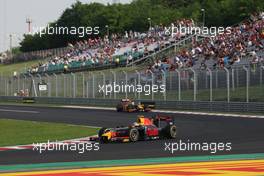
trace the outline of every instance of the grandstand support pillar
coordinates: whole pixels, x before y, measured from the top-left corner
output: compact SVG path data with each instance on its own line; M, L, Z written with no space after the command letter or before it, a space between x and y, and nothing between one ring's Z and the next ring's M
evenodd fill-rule
M135 71L137 75L138 80L137 85L141 85L141 76L139 72L137 71L139 70L135 70ZM138 95L138 100L140 100L141 96L139 95L141 95L139 90Z
M250 74L249 73L249 69L245 66L243 66L244 71L245 69L246 75L246 102L249 102L249 85L250 83L249 78Z
M207 69L207 70L209 74L210 78L209 83L210 81L209 85L210 83L210 102L214 101L213 100L213 87L212 74L212 70L208 68Z
M39 83L38 83L39 85L42 81L42 79L40 74L37 74L37 77L39 77ZM41 98L42 95L40 89L39 91L39 95Z
M125 77L125 88L128 83L128 77L127 72L123 71L122 72L124 73ZM126 98L127 100L128 96L127 89L126 91L125 89Z
M189 69L193 72L193 86L194 90L193 95L194 93L193 97L193 101L196 101L197 99L197 76L196 71L192 68Z
M53 74L55 78L55 96L58 97L58 78L56 74L54 72Z
M180 71L178 69L174 70L177 72L178 76L178 101L181 101L181 78Z
M162 83L165 87L165 90L163 94L164 100L165 102L167 98L166 95L167 88L166 83L166 74L164 70L162 70Z
M73 73L71 73L73 79L72 80L72 85L73 89L72 96L74 98L76 98L76 75Z
M50 76L47 74L44 75L47 77L48 83L47 82L48 86L48 97L51 97L51 90L52 86L51 85Z
M227 101L229 104L230 100L230 74L229 70L225 67L224 66L225 73L226 71L227 85Z
M235 77L234 71L235 71L233 67L231 70L232 86L232 91L235 91L235 80L234 75Z
M116 84L116 73L115 72L111 70L110 72L111 72L114 78L114 84ZM114 99L116 99L116 92L114 90Z
M103 77L103 84L104 86L106 82L105 79L106 81L105 76L105 72L104 74L101 70L100 73ZM106 93L104 91L103 93L103 97L105 100L106 96Z

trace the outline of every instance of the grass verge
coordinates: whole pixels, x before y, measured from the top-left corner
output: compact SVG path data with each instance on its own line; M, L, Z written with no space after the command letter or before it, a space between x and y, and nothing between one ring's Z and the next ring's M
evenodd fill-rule
M66 124L55 123L37 122L18 120L4 119L0 119L0 146L8 146L17 145L30 144L40 142L54 141L58 140L58 141L76 138L86 137L97 134L98 129L89 127L81 126L74 126Z

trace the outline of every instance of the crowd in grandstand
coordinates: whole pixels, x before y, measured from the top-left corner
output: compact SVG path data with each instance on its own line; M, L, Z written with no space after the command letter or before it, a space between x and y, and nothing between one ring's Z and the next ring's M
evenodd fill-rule
M175 35L173 38L165 33L165 27L161 25L158 26L151 27L149 31L145 33L133 32L134 31L125 32L125 35L113 34L111 36L107 36L107 34L104 38L100 38L91 39L80 41L73 45L74 44L69 43L68 46L68 52L67 52L60 56L56 55L46 63L40 63L39 65L29 68L28 72L35 73L49 70L53 67L60 66L65 70L77 63L77 66L84 66L88 65L92 66L110 64L114 64L119 65L122 61L125 65L140 57L142 57L163 48L172 42L174 42L184 36L179 35ZM175 22L174 25L190 26L193 25L193 20L183 19Z
M61 55L55 55L46 63L42 63L29 69L28 72L35 73L56 69L62 69L67 71L69 68L89 66L97 66L110 64L118 65L122 64L125 65L141 57L145 56L162 48L169 44L178 40L182 37L180 33L172 38L171 34L166 36L165 27L161 25L150 28L149 32L143 33L129 31L122 35L118 34L114 34L100 38L91 39L80 41L75 44L68 44L68 51ZM174 70L180 68L192 67L198 65L202 69L207 69L209 60L214 68L218 67L220 68L227 67L240 62L241 58L250 55L251 63L263 62L263 56L258 56L258 52L264 49L264 13L260 13L251 15L250 19L243 22L238 25L231 27L231 33L226 31L213 37L209 37L205 38L201 41L197 41L193 38L192 46L189 48L183 48L172 58L164 58L163 60L159 60L153 65L148 67L147 71L168 70ZM181 19L172 24L177 27L178 25L189 27L194 26L193 20Z
M148 67L146 71L147 73L151 71L153 72L157 72L157 70L174 70L180 68L185 68L192 67L198 63L199 63L199 68L204 69L208 68L207 62L211 61L213 68L217 68L229 67L234 64L240 62L242 57L249 56L251 64L256 64L262 62L264 63L263 54L261 57L256 53L264 51L264 13L260 13L251 15L250 19L245 21L238 25L231 28L231 34L226 31L222 34L219 34L214 37L208 37L201 41L197 41L193 40L192 47L188 48L184 48L179 51L177 55L172 58L165 58L162 60L158 60L155 64Z

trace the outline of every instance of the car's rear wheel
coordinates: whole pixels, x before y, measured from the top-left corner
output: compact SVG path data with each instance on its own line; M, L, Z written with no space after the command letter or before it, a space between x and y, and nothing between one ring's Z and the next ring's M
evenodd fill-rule
M107 128L104 127L100 129L98 133L98 136L101 143L108 143L109 141L106 136L102 136Z
M129 138L131 142L135 142L138 141L139 137L139 131L135 128L131 128L129 132Z
M100 139L100 142L103 143L109 143L109 141L107 137L106 136L102 136Z
M98 137L101 138L104 133L106 129L105 127L104 127L100 129L98 133Z
M121 112L123 109L123 108L122 104L118 104L116 108L117 112Z
M169 128L169 137L174 139L175 137L176 139L177 133L177 127L175 125L171 125Z

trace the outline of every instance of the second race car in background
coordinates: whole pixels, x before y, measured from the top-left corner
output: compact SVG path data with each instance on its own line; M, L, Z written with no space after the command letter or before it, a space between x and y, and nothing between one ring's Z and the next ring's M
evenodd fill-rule
M155 103L153 102L139 102L137 105L133 100L127 99L123 99L117 104L116 108L117 112L148 112L154 109L155 107Z

